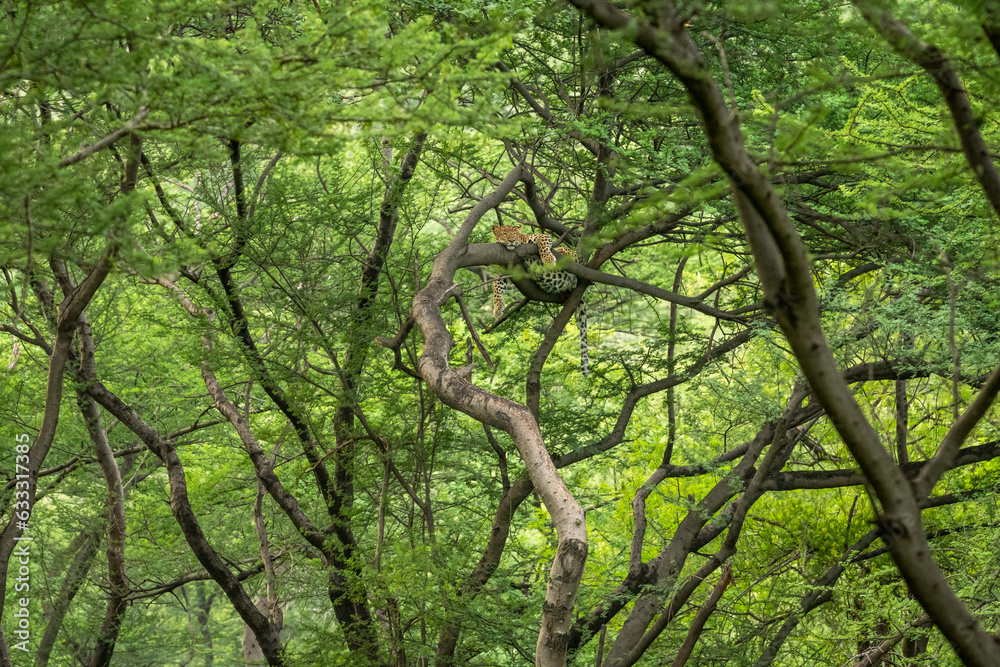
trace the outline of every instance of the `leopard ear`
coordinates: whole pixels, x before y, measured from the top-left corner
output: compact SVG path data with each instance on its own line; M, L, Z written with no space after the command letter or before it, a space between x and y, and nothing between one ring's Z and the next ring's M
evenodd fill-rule
M502 230L502 226L498 225L494 225L493 227L492 225L492 232L495 233L500 233Z

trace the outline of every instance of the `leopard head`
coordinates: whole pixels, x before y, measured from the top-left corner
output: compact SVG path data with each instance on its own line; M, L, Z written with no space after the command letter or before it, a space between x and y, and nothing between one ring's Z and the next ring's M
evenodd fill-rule
M511 225L493 225L492 230L497 242L503 245L508 249L512 249L518 245L524 242L524 237L519 226Z

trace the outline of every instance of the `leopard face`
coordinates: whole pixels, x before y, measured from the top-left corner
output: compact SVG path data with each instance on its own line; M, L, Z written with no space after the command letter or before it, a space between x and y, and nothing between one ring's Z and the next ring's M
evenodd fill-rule
M497 242L503 244L509 249L513 249L518 245L528 242L528 237L521 233L520 227L511 225L493 225L492 230Z
M552 269L557 260L551 249L552 239L548 234L525 235L521 232L520 227L511 225L496 225L491 228L497 242L512 250L521 244L534 243L538 246L540 259L530 257L524 258L524 263L532 275L532 278L541 289L550 293L561 293L572 290L577 284L577 277L569 272ZM559 255L577 259L577 253L570 248L556 248Z

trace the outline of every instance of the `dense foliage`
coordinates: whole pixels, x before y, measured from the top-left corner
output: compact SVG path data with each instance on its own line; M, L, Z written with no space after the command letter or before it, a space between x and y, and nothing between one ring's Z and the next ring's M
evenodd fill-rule
M1000 388L999 182L991 153L1000 142L1000 5L956 2L840 3L812 0L740 3L507 0L211 2L4 2L0 19L0 270L0 406L2 630L0 664L29 665L710 665L995 665L1000 598L996 589L1000 421L990 405ZM544 293L522 261L538 249L494 244L491 224L519 225L579 251L577 290ZM493 318L492 280L508 275L527 297ZM585 300L591 373L582 375L574 311Z

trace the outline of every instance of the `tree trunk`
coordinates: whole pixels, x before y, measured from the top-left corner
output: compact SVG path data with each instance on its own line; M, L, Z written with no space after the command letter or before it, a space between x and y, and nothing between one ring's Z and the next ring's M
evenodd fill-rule
M500 203L511 191L521 176L522 166L513 169L494 192L481 200L469 215L447 248L437 256L428 285L413 298L413 315L425 338L424 351L418 362L418 371L444 403L490 426L504 430L512 437L533 483L550 515L558 537L558 546L550 571L535 658L537 667L560 667L565 666L572 612L587 553L587 543L584 513L558 473L543 442L537 422L527 407L486 391L470 383L462 373L451 368L448 362L448 355L454 344L442 318L440 308L449 296L460 257L466 250L470 235L483 214Z

